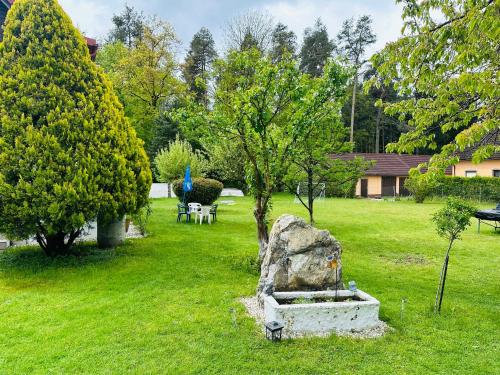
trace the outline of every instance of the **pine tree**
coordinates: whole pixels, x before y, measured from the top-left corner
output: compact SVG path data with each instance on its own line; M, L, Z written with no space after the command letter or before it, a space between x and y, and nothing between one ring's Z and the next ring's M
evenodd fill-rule
M295 34L292 30L288 30L287 26L281 23L278 23L275 28L272 35L271 55L273 62L279 62L283 57L284 53L289 53L293 56L295 55L297 47L297 38Z
M355 23L353 17L343 22L343 26L337 37L340 51L349 62L354 69L354 78L352 95L351 124L350 141L354 142L354 120L356 104L356 97L358 82L358 76L361 68L365 63L364 56L366 47L376 42L376 37L372 30L371 26L372 20L370 16L364 15L359 18Z
M84 39L55 0L19 0L13 5L6 20L4 40L0 47L0 231L11 237L24 238L35 236L39 244L49 256L66 252L88 222L98 217L117 218L128 212L134 212L146 203L151 182L149 163L140 141L125 119L122 108L106 77L90 59Z
M316 77L321 76L325 65L335 48L334 42L330 40L326 26L318 18L314 28L308 28L305 30L303 44L300 53L300 67L302 71Z
M121 42L129 48L129 49L133 47L136 41L141 39L143 34L144 21L144 16L132 7L125 5L125 8L121 14L113 16L112 21L114 26L109 35L109 42Z
M213 38L209 30L203 27L195 34L191 42L189 51L182 69L184 78L189 87L190 91L193 92L198 103L202 103L206 106L208 103L207 93L208 81L208 73L210 70L211 66L217 55Z

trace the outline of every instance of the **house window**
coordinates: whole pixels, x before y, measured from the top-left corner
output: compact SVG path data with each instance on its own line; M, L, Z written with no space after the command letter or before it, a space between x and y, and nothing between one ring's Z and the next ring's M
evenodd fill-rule
M468 170L470 171L465 171L465 177L476 177L477 175L477 171L473 170Z
M500 179L500 170L493 170L493 177L499 177Z

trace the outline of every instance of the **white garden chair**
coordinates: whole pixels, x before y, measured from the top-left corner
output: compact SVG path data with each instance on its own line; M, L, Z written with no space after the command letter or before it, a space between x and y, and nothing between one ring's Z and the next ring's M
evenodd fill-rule
M196 213L195 222L195 224L198 218L199 220L201 225L205 217L207 218L208 225L209 224L211 224L211 206L201 206L200 210Z
M188 203L188 207L189 215L194 215L195 217L195 224L198 212L202 211L201 210L202 205L199 203Z

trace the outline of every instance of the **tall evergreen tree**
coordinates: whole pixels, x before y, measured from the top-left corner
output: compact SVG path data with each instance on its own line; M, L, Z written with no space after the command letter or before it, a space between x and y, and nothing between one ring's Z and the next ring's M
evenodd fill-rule
M12 7L6 21L4 40L0 45L0 231L11 237L26 239L34 235L46 254L57 255L68 250L87 222L97 217L114 219L137 210L146 203L151 182L151 172L142 144L124 117L123 110L107 79L102 72L90 59L84 39L55 0L27 0L16 2Z
M253 49L257 49L259 52L263 52L261 48L259 48L259 44L257 40L251 32L247 32L244 36L240 46L240 52L249 51Z
M208 103L208 76L211 66L217 55L214 41L212 35L208 29L203 27L195 34L191 42L189 50L182 68L183 77L188 85L190 91L193 92L198 103L203 103L206 107Z
M121 42L129 48L132 48L136 41L142 38L144 23L145 20L142 12L139 12L132 7L125 5L125 8L121 14L114 15L112 19L114 26L109 35L109 41L114 42Z
M326 26L318 19L315 24L314 28L307 28L304 33L304 37L302 47L300 53L300 69L304 72L316 77L321 76L325 65L335 48L334 41L330 40Z
M279 62L283 57L283 53L290 53L293 57L296 53L297 47L297 38L296 34L285 25L279 22L274 29L272 36L271 53L271 57L274 62Z
M355 22L353 18L344 21L342 28L337 37L339 51L349 62L354 69L354 78L352 88L351 114L350 133L350 141L354 142L354 123L356 103L356 96L358 85L358 77L361 67L367 62L364 58L366 47L376 42L376 37L372 30L371 24L372 22L371 16L363 15Z

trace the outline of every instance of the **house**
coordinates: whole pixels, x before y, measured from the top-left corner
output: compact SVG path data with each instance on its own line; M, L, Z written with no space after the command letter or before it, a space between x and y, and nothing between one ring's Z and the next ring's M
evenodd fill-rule
M379 198L385 196L406 196L410 194L404 186L405 180L408 178L410 169L417 167L419 164L426 163L430 160L431 155L409 155L365 153L352 153L348 154L332 155L333 159L352 160L356 157L361 157L368 161L372 161L375 163L373 167L366 171L365 176L358 181L356 188L356 196ZM458 153L459 161L457 164L448 168L445 173L449 175L460 177L473 177L477 176L486 177L500 177L500 153L495 153L488 159L479 164L472 163L472 155L480 146L491 145L500 146L500 129L496 129L488 134L476 145Z
M489 133L476 145L466 149L462 152L458 153L459 163L452 167L453 171L453 176L466 177L473 177L477 176L488 177L500 177L500 153L495 153L488 159L479 164L472 163L472 156L479 146L491 145L500 146L500 128Z
M356 196L363 197L379 198L385 196L406 196L410 195L408 191L404 186L405 180L408 178L410 169L417 167L418 165L429 161L431 156L427 155L406 155L375 153L351 153L347 154L332 155L333 159L352 160L356 157L361 157L368 161L374 161L374 166L366 171L365 176L358 181L356 188ZM452 173L451 169L446 172Z
M3 38L3 27L8 11L12 5L16 0L0 0L0 43ZM98 48L97 40L85 37L91 58L93 60L95 60Z

